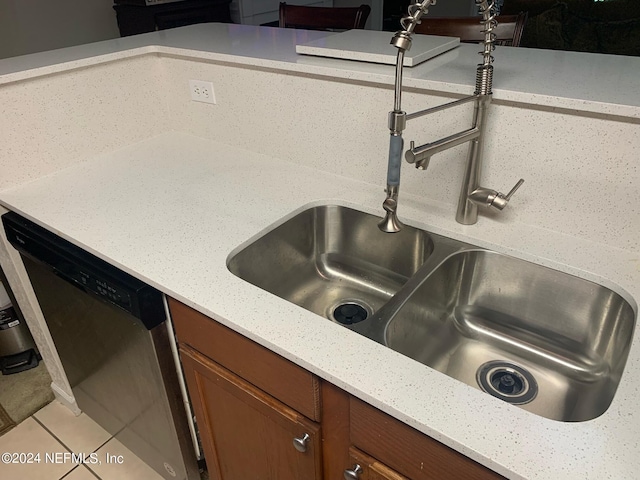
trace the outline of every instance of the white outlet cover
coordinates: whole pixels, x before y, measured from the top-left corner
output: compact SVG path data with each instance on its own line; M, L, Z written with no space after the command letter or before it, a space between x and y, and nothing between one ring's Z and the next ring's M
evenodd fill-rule
M215 94L212 82L196 80L190 80L189 84L191 99L195 101L213 104L216 104Z

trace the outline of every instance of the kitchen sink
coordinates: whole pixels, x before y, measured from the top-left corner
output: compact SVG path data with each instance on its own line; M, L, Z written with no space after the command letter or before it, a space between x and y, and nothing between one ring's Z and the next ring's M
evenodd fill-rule
M229 270L237 276L265 290L326 318L344 324L349 324L366 319L398 291L426 260L434 248L429 233L408 226L396 235L383 234L377 227L378 217L342 206L320 206L303 211L266 234L232 257L228 263Z
M635 322L633 309L622 297L607 288L570 275L504 255L484 250L470 250L451 255L429 274L408 299L387 322L384 341L387 346L456 379L485 391L503 400L548 418L565 421L585 421L601 415L611 403L623 372L631 342Z
M345 207L323 206L308 209L281 224L230 258L228 266L232 273L257 286L335 322L447 375L502 400L546 418L570 422L586 421L601 415L611 404L624 370L635 326L635 312L629 303L612 290L581 278L462 242L409 227L393 234L379 232L377 225L380 218Z

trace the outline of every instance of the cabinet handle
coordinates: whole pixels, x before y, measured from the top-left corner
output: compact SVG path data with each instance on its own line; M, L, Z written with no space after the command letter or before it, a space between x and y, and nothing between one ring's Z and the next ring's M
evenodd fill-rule
M307 449L307 445L310 439L311 438L309 434L305 433L301 438L297 438L297 437L293 439L293 444L296 450L302 453L306 452Z
M357 464L351 469L346 469L344 472L344 479L347 480L358 480L360 477L360 472L361 474L363 470L362 467L358 464Z

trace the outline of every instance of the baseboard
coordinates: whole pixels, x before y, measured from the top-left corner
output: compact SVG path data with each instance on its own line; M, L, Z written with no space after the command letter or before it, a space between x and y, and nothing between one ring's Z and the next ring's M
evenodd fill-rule
M51 388L57 400L70 410L77 416L83 412L79 408L74 397L70 396L65 392L54 382L51 383Z

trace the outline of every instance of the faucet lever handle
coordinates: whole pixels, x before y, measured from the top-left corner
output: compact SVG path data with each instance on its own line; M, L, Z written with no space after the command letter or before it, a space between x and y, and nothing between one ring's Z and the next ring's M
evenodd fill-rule
M488 201L488 205L497 209L502 210L506 207L511 198L524 182L524 179L520 179L512 189L505 195L499 192L495 192L495 196L489 196Z
M515 193L521 186L524 182L524 179L521 178L512 189L508 192L506 196L504 196L504 199L508 202Z

